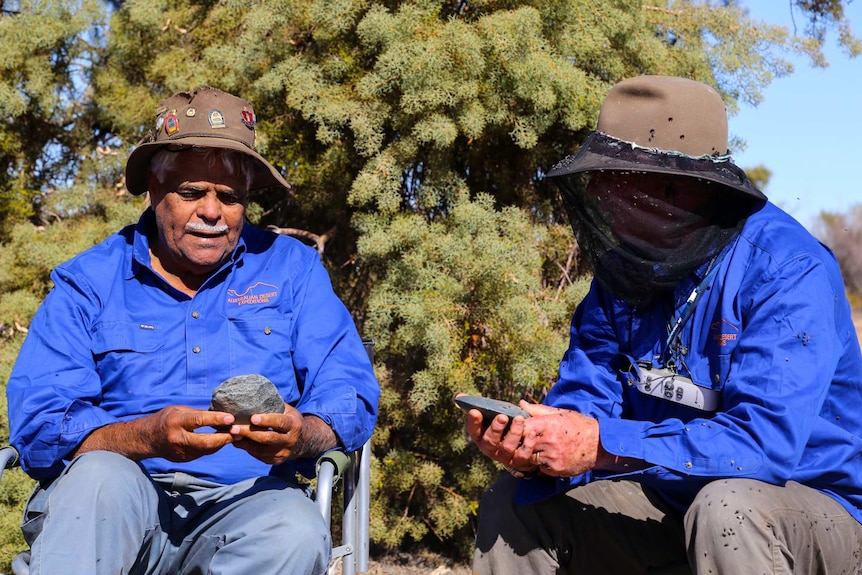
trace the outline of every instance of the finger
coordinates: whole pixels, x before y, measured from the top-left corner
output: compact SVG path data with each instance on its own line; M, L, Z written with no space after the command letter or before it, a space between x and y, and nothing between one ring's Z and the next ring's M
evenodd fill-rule
M466 423L466 429L471 439L477 444L481 441L483 433L483 417L480 411L473 409L468 411Z
M282 432L275 430L254 425L248 426L239 426L233 425L230 430L230 434L234 439L234 443L242 439L277 450L282 449L292 450L298 441L301 433L301 428L292 428L286 432Z
M279 413L275 414L253 414L250 419L252 426L264 429L270 429L279 432L286 432L290 426L288 418L286 417L284 413Z
M490 425L485 425L481 413L476 410L471 410L470 417L473 418L468 429L473 428L479 436L473 439L483 453L492 458L496 459L499 444L502 440L502 432L505 427L505 423L498 424L497 419L493 420ZM507 416L499 415L498 417L503 423L508 420ZM474 411L478 417L473 416Z
M572 436L568 431L560 430L555 419L540 418L531 418L530 423L535 424L529 427L529 432L534 434L534 440L531 447L535 451L541 451L549 454L554 452L560 447L559 443L566 440L570 441Z
M513 454L512 463L516 468L521 468L530 465L534 465L533 457L534 457L536 437L535 433L524 430L525 432L522 436L522 442Z
M232 438L230 434L224 433L194 433L188 442L192 449L202 454L214 453L226 445L232 443Z
M266 456L267 452L272 450L258 443L246 438L235 438L234 443L234 447L244 450L254 457L259 459Z
M204 427L216 427L229 426L234 423L235 418L232 414L224 412L209 411L203 410L196 410L180 414L182 427L190 431Z
M510 454L514 454L516 450L520 447L523 441L523 436L525 419L521 416L517 416L512 419L501 444L503 450Z
M241 438L234 441L234 446L245 451L255 458L268 464L279 464L289 458L291 451L283 447L272 445L262 444L250 439Z
M283 433L287 433L297 428L302 428L303 418L302 414L290 406L286 406L285 412L279 413L271 413L253 414L250 419L251 423L256 426L275 430Z
M499 413L486 428L482 436L482 441L496 450L502 442L505 430L510 419L506 416Z
M273 444L279 441L283 443L285 434L265 428L246 425L232 425L229 431L230 435L234 437L234 442L244 439L252 441L259 444Z
M480 444L480 449L494 459L506 465L511 465L512 454L520 442L521 427L511 430L509 417L499 413L492 421L485 431L482 437L484 445Z

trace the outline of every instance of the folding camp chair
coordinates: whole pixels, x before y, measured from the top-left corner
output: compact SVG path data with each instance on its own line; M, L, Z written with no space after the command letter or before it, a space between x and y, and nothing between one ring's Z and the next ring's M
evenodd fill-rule
M332 504L340 483L342 510L341 545L333 545L329 574L334 574L341 563L341 575L350 575L367 572L369 563L369 528L371 440L369 439L360 450L349 454L342 451L332 451L320 457L317 464L317 481L314 498L322 515L331 530ZM4 470L18 465L19 460L17 450L11 446L0 449L0 481ZM18 554L12 562L13 575L28 575L30 553L28 549ZM363 340L369 358L373 361L373 340Z
M334 575L340 562L342 575L351 575L368 572L369 556L369 537L370 439L359 451L349 454L339 451L330 452L321 457L318 464L317 486L315 490L315 500L327 524L331 526L331 506L334 500L334 495L341 485L343 508L341 545L333 546L329 573ZM18 462L18 452L12 447L5 447L0 450L0 480L4 470L16 466ZM12 569L13 575L29 575L29 551L22 551L13 560Z

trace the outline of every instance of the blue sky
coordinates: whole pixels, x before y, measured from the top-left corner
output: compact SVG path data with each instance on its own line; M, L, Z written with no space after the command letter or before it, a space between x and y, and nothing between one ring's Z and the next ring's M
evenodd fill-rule
M862 56L851 59L836 46L836 34L828 35L825 53L830 65L827 69L815 69L804 59L790 58L796 69L790 76L774 80L763 92L764 99L756 108L742 105L738 114L730 118L730 133L747 142L746 150L733 152L735 163L744 168L764 165L773 172L765 192L768 198L812 230L820 212L848 213L855 204L862 204L862 74ZM753 19L793 27L788 0L750 0L745 3ZM862 0L855 0L845 9L856 35L862 37ZM800 34L804 25L803 18L796 13L796 23Z

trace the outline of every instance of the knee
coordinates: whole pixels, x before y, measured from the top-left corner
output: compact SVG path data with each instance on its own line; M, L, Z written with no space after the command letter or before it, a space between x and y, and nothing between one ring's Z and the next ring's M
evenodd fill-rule
M729 534L737 534L747 530L746 524L762 525L769 522L764 520L764 512L762 489L764 484L758 480L740 479L727 479L714 481L705 486L697 495L685 516L686 530L689 535L696 532L700 534L708 533L717 537L725 537Z
M288 488L286 489L264 491L246 502L243 515L252 521L246 524L254 525L255 532L254 537L258 539L262 537L273 541L276 546L282 546L286 541L292 547L309 552L318 549L328 554L331 544L329 530L316 504L298 489Z
M94 498L100 505L109 505L113 503L123 503L129 500L139 501L156 492L148 476L138 464L119 454L105 451L94 451L80 455L73 460L58 480L53 493L61 497L73 497L77 499L88 497Z
M264 563L273 565L272 572L315 573L324 573L330 560L332 546L330 532L315 503L296 489L267 492L256 498L245 511L253 514L254 518L250 524L246 521L246 530L243 544L237 541L235 545L252 545L254 554ZM260 553L267 554L265 559ZM267 568L260 571L267 572Z

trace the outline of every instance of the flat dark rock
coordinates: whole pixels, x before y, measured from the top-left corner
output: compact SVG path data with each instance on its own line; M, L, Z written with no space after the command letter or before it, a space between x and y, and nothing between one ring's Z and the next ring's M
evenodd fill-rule
M518 406L509 402L485 397L464 395L455 398L455 402L465 411L472 409L476 409L482 412L485 423L490 423L498 413L502 413L512 419L517 416L529 418L530 414Z
M220 411L234 414L236 424L249 424L251 415L258 413L284 413L285 403L278 390L274 384L264 376L256 374L246 374L232 377L224 381L214 390L210 406L210 411Z

